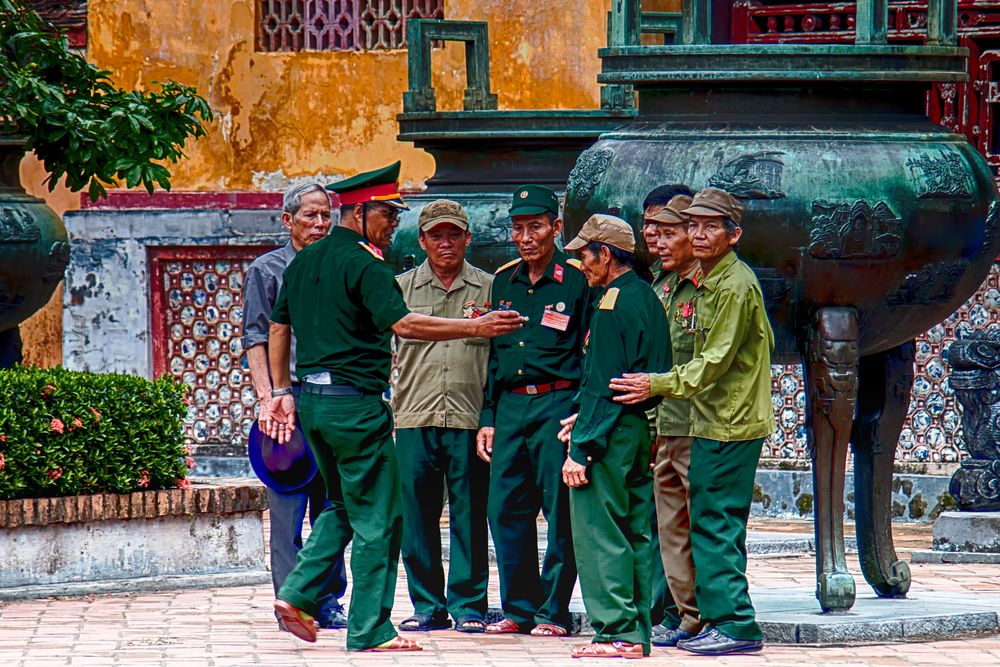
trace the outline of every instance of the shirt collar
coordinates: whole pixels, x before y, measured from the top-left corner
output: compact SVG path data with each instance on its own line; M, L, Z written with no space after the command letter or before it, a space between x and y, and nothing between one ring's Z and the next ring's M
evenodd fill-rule
M444 286L434 273L429 264L429 261L425 259L415 270L414 282L416 286L422 286L427 284L433 282L434 286L446 291ZM468 261L464 261L462 270L452 284L451 290L462 287L466 283L477 287L481 287L482 283L478 275Z
M700 265L695 262L694 268L686 274L682 274L678 273L678 285L686 280L692 282L696 288L701 284L702 280Z
M282 259L285 261L286 265L292 261L295 257L297 253L290 240L282 249L281 252Z
M569 257L556 246L552 259L546 269L539 281L540 284L543 279L547 279L554 282L562 282L554 279L555 267L557 264L563 267L565 272L566 261ZM522 260L511 275L511 281L518 280L530 285L528 262Z
M738 259L734 250L730 250L714 268L709 275L704 276L700 268L696 276L700 282L699 286L711 291L715 291L720 285L731 266L735 265Z
M638 277L634 270L630 269L610 282L607 287L610 288L620 288L638 279Z

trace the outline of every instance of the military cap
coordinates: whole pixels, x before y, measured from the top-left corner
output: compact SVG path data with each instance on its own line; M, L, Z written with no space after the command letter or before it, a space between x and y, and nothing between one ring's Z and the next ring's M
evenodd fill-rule
M619 217L603 214L593 214L585 223L576 237L564 247L566 251L574 251L583 249L589 242L601 242L632 254L635 249L635 239L633 231L630 225Z
M423 207L419 215L418 224L420 231L426 232L440 224L448 223L453 224L464 231L468 231L469 225L468 218L464 209L459 203L445 199L441 199L432 202Z
M658 223L671 224L677 224L687 222L687 214L682 212L692 204L692 197L685 195L675 195L659 212L647 218Z
M350 178L326 185L327 189L338 194L341 206L372 202L384 203L399 209L408 210L408 206L403 201L397 184L401 163L399 160L392 165L371 171L360 173Z
M702 188L694 197L689 207L681 212L687 215L715 216L728 218L737 226L741 224L743 208L733 196L723 190L715 188Z
M522 185L513 192L512 202L509 212L510 217L529 215L536 215L548 212L559 216L559 202L555 192L547 187L536 185Z

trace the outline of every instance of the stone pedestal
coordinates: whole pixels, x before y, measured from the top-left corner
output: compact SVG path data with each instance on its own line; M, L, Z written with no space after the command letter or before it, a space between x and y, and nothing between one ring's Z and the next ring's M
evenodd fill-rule
M916 563L1000 563L1000 512L943 512L933 525L933 549L914 551L911 560Z

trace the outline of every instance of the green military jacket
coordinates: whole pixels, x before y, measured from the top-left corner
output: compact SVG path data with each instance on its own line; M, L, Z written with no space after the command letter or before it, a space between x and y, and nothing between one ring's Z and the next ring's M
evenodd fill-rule
M481 427L494 427L496 405L502 392L519 387L565 380L578 384L581 370L580 360L591 312L592 293L578 263L557 248L554 256L541 278L532 286L527 265L518 258L496 270L492 293L492 308L507 306L529 319L519 331L493 339L491 343L487 386L480 422ZM553 311L546 320L546 310Z
M271 321L292 326L297 342L297 374L299 378L312 373L329 371L335 383L350 385L365 393L380 394L387 390L391 361L391 327L410 312L390 266L382 260L380 251L352 230L337 225L325 238L302 249L284 272L284 280L271 314Z
M486 380L489 347L488 338L472 338L437 342L396 338L396 351L392 376L394 419L397 428L440 427L475 430L478 426ZM396 277L406 303L411 312L448 318L472 317L476 310L482 311L489 302L493 276L465 262L464 267L447 290L425 260L420 266Z
M764 307L761 289L751 269L730 251L709 275L702 278L695 294L691 328L694 332L694 358L667 373L651 375L651 393L669 398L691 398L691 436L721 441L749 440L769 436L775 427L770 391L770 354L774 347L774 337Z
M581 385L574 402L578 405L578 416L572 432L569 456L582 466L600 460L606 450L609 436L624 411L632 411L639 414L656 406L660 399L654 397L640 405L626 406L612 400L613 394L609 388L611 379L630 372L662 373L671 367L671 346L664 309L649 286L631 270L611 282L603 296L595 303L586 346Z
M654 290L664 306L669 327L673 362L676 367L686 364L693 359L695 336L690 327L697 284L698 268L682 278L675 272L664 272L661 279L654 284ZM656 428L658 436L687 437L691 435L691 404L689 400L668 398L662 401L656 410Z

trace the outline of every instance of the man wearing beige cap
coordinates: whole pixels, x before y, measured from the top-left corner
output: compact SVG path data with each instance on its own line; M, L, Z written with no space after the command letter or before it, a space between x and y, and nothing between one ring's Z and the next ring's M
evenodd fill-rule
M476 438L485 385L489 346L487 339L469 338L458 341L428 342L397 337L392 382L397 454L402 489L403 523L402 557L414 614L397 626L402 632L450 629L454 617L456 631L483 632L487 607L488 556L486 506L490 467L476 455ZM417 267L396 277L408 308L413 312L449 318L473 318L488 309L493 276L465 262L465 253L471 239L467 215L461 205L449 200L437 200L423 207L418 220L418 241L428 258ZM450 555L446 593L442 561L440 523L445 485L449 499Z
M659 557L663 566L670 595L676 609L675 618L665 617L663 632L654 632L652 643L658 646L674 646L678 641L697 635L701 628L695 596L695 574L690 543L689 490L688 473L693 439L690 435L690 402L685 399L663 399L656 411L656 438L654 475ZM681 212L693 202L691 196L677 195L660 211L648 218L656 222L658 235L657 250L661 267L661 278L653 287L665 309L668 322L674 365L684 365L693 358L694 338L690 325L699 264L687 233L687 215Z
M746 573L746 527L752 496L754 476L764 438L775 429L770 393L770 356L774 341L759 285L753 271L736 257L734 250L741 235L742 208L728 192L709 187L697 193L690 207L682 212L688 216L688 233L701 269L687 327L694 335L693 359L664 374L628 373L611 381L611 388L620 394L614 399L626 405L641 403L651 396L690 400L692 446L689 472L691 545L695 574L697 606L706 629L694 638L679 641L676 646L696 654L713 655L759 651L762 647L762 636L748 592Z
M617 217L596 214L586 222L577 237L566 246L566 251L580 251L583 271L590 286L607 288L594 309L586 342L581 384L573 403L577 413L564 419L559 437L570 446L563 468L563 480L569 487L574 547L584 601L595 635L592 643L575 649L573 657L613 657L640 658L650 653L650 592L653 552L651 546L652 481L649 466L650 439L645 411L656 406L658 397L626 405L612 401L609 381L626 373L663 373L671 367L669 334L664 310L649 286L632 270L635 241L630 225Z

